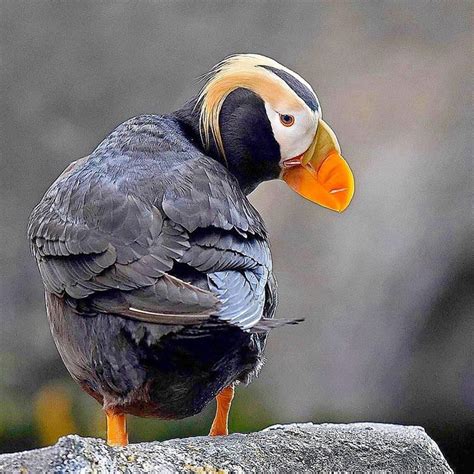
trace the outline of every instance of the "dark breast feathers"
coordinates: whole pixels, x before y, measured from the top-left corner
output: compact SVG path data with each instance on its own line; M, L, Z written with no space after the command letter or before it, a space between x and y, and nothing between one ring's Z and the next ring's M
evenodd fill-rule
M195 328L200 326L218 334L221 327L232 328L235 341L246 331L263 331L271 326L275 305L275 292L270 253L262 220L240 189L236 181L221 164L203 154L183 137L178 124L173 119L155 116L142 116L130 120L120 126L89 156L72 164L51 187L31 215L28 234L46 290L49 316L58 348L73 376L84 385L87 378L94 380L86 390L99 393L101 382L93 372L99 370L81 348L64 348L65 330L56 313L61 313L61 318L76 316L82 323L73 330L85 332L83 345L94 351L87 339L90 333L87 321L95 318L103 329L103 345L110 344L105 339L107 331L112 335L116 327L143 335L131 334L139 347L145 338L150 347L171 332L196 336ZM136 383L128 380L123 388L118 374L111 374L108 379L115 378L113 392L122 394L122 401L147 378L138 374ZM264 335L246 334L259 346L257 352L263 350ZM140 360L131 362L139 373ZM104 393L92 394L102 400Z

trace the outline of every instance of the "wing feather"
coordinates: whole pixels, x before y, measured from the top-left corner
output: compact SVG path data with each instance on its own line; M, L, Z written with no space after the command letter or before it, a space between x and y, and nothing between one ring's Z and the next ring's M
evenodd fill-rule
M33 212L29 224L28 234L47 291L68 299L80 300L81 310L91 309L164 324L190 324L206 319L218 307L218 299L210 292L187 284L167 274L175 263L190 247L188 233L183 227L167 218L158 208L122 191L116 184L98 173L90 173L88 169L80 168L66 173L56 181Z
M236 180L221 164L195 150L189 159L170 151L162 154L178 165L157 165L159 159L155 156L150 164L133 156L95 157L85 158L71 165L50 188L31 215L28 234L47 291L64 298L80 312L115 314L147 322L176 325L196 324L213 317L248 330L267 330L278 323L265 323L274 315L273 282L270 252L262 219L241 191ZM183 278L179 275L178 268L185 269Z

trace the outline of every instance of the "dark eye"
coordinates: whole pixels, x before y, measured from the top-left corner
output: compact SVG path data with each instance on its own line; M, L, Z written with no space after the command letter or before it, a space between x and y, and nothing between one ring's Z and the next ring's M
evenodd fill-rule
M293 125L295 121L295 120L294 116L286 114L280 114L280 120L283 126L289 127Z

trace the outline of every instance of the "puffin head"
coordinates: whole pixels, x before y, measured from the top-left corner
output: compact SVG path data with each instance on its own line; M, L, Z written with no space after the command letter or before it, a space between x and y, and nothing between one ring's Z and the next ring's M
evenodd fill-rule
M342 212L348 207L354 193L354 180L351 170L341 155L341 150L334 132L322 119L322 111L317 97L311 86L299 75L269 58L254 54L239 54L225 59L210 72L196 103L199 116L199 128L202 142L209 152L219 158L237 178L244 191L249 193L262 181L281 178L296 192L307 199L335 211Z

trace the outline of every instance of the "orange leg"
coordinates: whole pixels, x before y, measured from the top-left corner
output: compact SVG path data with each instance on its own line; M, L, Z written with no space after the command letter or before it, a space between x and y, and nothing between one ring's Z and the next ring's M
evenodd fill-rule
M230 385L222 390L216 397L217 406L215 418L214 418L209 435L212 436L219 436L228 435L228 418L230 410L232 400L234 396L234 386Z
M116 413L112 411L106 411L107 423L107 444L111 446L126 446L128 443L128 436L126 426L126 415L122 413Z

